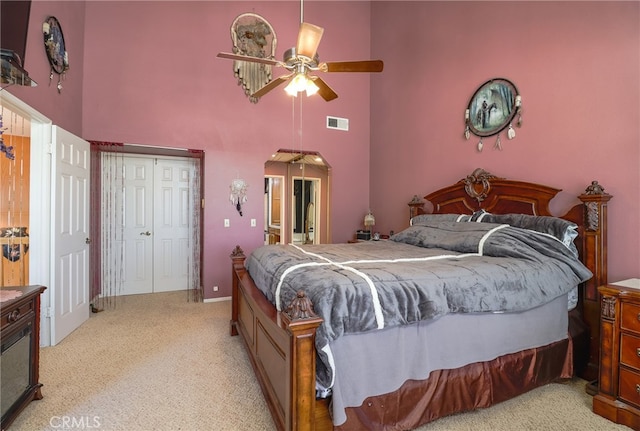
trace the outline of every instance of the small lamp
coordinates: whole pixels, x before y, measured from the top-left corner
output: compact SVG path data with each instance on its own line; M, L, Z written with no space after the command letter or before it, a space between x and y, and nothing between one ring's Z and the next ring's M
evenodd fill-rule
M373 214L372 215L371 210L369 210L367 214L366 214L364 218L364 222L365 230L369 231L370 234L372 230L372 226L376 225L375 224L375 218Z

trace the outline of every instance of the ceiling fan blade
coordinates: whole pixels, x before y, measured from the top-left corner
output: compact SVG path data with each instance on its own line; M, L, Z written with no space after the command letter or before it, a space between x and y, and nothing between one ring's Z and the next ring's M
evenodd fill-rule
M226 59L230 59L238 61L242 61L259 63L278 66L282 64L279 61L266 58L255 57L243 55L229 53L223 52L217 53L217 57Z
M314 59L324 31L324 28L308 23L302 22L300 25L296 47L296 54L310 59Z
M331 62L322 63L319 67L323 72L382 72L384 65L383 60L366 60L364 61L353 61Z
M294 74L288 74L290 75L285 75L274 79L261 88L250 96L254 97L258 97L258 98L263 96L269 92L290 79Z
M318 92L324 100L328 102L337 98L338 96L332 88L324 81L320 77L316 76L311 76L310 78L319 88Z

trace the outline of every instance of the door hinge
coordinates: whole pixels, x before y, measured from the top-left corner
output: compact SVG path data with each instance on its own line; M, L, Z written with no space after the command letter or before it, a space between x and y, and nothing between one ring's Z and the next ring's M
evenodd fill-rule
M46 307L45 310L45 317L48 318L52 317L52 311L51 307Z
M50 141L47 145L46 152L49 154L53 154L53 143L51 142Z

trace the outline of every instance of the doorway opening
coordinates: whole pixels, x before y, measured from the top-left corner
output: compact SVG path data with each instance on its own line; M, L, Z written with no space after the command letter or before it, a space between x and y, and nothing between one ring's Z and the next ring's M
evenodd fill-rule
M292 216L293 232L292 243L297 244L317 244L320 237L319 229L314 221L318 219L317 214L321 206L320 198L321 180L317 178L308 179L300 177L293 177Z
M295 243L300 244L314 244L329 243L331 235L330 216L330 190L331 168L319 152L279 149L265 164L265 244Z
M203 193L202 169L204 153L200 151L173 149L127 144L92 142L92 162L96 167L92 182L92 205L101 221L93 225L92 237L99 241L99 247L92 247L92 296L100 309L114 304L117 296L124 295L182 290L188 291L187 300L198 302L203 301L202 272L202 212L201 197Z
M7 107L0 105L0 258L0 287L11 286L25 286L29 284L29 214L30 178L31 123L30 119L12 111Z

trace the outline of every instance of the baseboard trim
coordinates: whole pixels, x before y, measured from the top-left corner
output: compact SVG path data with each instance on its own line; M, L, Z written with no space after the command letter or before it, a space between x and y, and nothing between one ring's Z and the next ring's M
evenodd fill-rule
M216 302L228 301L231 301L231 296L227 296L227 297L206 298L202 301L205 303Z

